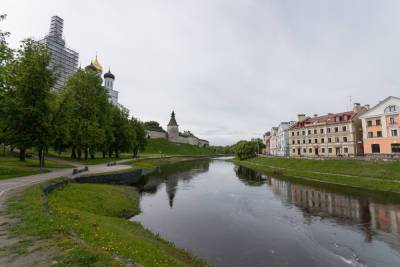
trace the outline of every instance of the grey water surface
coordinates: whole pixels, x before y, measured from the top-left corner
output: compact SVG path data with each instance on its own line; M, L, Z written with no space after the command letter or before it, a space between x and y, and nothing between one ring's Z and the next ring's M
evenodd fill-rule
M191 161L174 168L161 168L158 173L149 178L141 192L141 207L142 213L132 218L163 238L174 243L179 247L187 249L215 266L394 266L400 266L400 205L396 198L357 191L346 190L318 185L313 186L291 182L267 176L222 160Z

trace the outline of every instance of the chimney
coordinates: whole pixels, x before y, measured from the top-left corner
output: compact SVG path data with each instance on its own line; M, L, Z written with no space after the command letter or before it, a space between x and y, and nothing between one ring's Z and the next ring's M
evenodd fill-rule
M318 114L314 114L314 118L318 117Z
M371 109L370 108L370 106L371 105L368 104L364 105L364 108L367 110Z
M306 116L305 114L298 114L298 121L302 121L305 120Z
M359 113L361 111L361 107L360 103L354 103L353 106L353 112L355 113Z

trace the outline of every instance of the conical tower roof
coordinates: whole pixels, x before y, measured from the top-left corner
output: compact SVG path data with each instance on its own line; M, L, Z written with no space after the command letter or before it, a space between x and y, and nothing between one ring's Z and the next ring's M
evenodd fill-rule
M176 112L172 111L170 120L167 126L178 126L178 125L175 118L175 113Z

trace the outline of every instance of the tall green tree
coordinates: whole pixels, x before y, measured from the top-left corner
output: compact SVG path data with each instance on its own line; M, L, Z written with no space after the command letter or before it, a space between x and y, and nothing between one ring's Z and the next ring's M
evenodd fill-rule
M114 151L117 159L121 152L129 152L136 137L135 132L129 120L129 111L123 107L113 106L112 127L113 131L114 141L111 147Z
M111 105L108 100L108 96L105 89L102 85L102 80L96 73L90 70L79 70L69 78L66 84L61 90L61 112L60 116L67 118L56 125L60 128L56 140L62 140L65 129L69 132L70 139L69 142L72 149L72 156L81 159L83 154L86 161L91 154L94 157L95 152L102 147L106 139L106 131L110 124L110 113ZM62 114L64 112L69 114Z
M12 74L11 81L13 86L7 93L7 97L9 97L7 115L8 113L8 135L10 142L18 147L20 151L20 159L24 161L26 150L31 147L36 147L39 153L40 167L44 167L44 154L51 140L51 118L52 112L51 107L51 103L53 96L51 89L56 81L56 77L53 70L49 68L50 60L50 54L46 46L38 43L30 39L23 41L14 61L11 68Z
M7 108L6 110L8 100L7 96L7 92L9 91L12 86L10 83L10 77L11 73L10 69L10 65L13 59L13 50L9 47L6 38L11 33L3 31L0 27L0 113L3 116L0 116L0 141L4 146L7 142L6 136L7 124L6 117ZM6 15L0 15L0 22L6 18Z
M130 120L131 126L135 132L135 138L133 142L132 143L132 148L133 156L135 159L138 155L139 151L144 151L146 147L147 143L146 133L145 128L145 124L141 122L137 119L133 118ZM158 123L156 122L158 125L158 127L160 127Z

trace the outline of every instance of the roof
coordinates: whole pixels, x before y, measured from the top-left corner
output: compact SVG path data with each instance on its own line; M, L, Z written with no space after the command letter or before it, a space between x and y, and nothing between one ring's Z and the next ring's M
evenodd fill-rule
M175 118L175 113L176 112L172 111L170 120L167 126L178 126L178 125Z
M328 125L341 123L346 122L352 122L354 117L358 114L352 111L346 111L348 112L335 113L331 113L322 116L308 117L301 121L299 121L293 124L289 129L296 129L305 127L311 125L320 124L324 124Z
M369 116L369 114L376 110L378 107L392 99L395 99L400 101L400 98L398 97L390 96L380 101L378 104L371 108L366 112L360 116L360 118L364 118L368 116Z
M114 80L115 80L115 78L114 73L113 75L110 71L110 68L107 73L104 74L104 78L110 78Z

